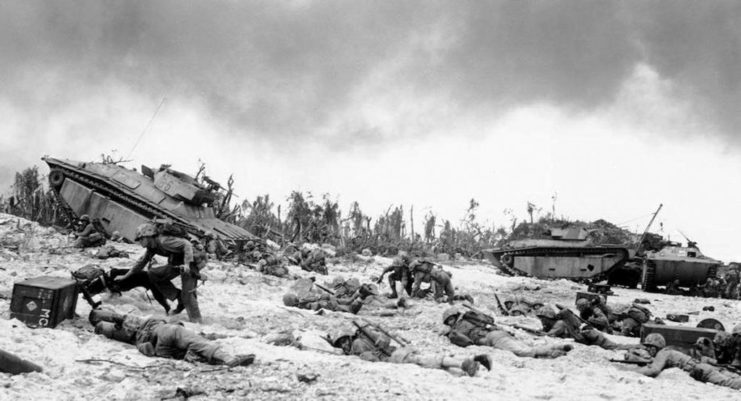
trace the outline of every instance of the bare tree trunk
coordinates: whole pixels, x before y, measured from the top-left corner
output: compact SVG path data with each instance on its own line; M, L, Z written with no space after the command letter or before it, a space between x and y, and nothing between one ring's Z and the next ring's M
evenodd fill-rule
M413 205L411 205L410 210L410 226L411 238L411 242L413 245L415 241L414 228L413 209Z

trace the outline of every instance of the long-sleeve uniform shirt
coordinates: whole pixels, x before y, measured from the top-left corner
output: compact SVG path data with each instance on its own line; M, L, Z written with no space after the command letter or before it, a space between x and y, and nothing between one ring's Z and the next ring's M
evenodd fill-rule
M168 264L172 266L189 265L194 261L193 247L189 241L185 239L171 236L160 235L154 238L155 242L154 247L147 247L145 253L136 263L133 268L134 271L141 271L152 259L156 255L164 256L168 258Z
M676 367L690 373L693 378L703 382L707 382L735 389L741 389L741 378L740 376L724 372L713 366L705 363L701 363L695 360L691 357L679 351L670 349L662 349L657 354L649 365L638 369L638 372L650 377L656 377L665 369Z
M455 344L460 346L473 345L481 345L512 352L516 355L522 357L554 357L563 347L558 345L548 345L532 347L515 338L513 335L499 328L495 325L471 322L463 318L459 318L452 326L448 334L449 339Z

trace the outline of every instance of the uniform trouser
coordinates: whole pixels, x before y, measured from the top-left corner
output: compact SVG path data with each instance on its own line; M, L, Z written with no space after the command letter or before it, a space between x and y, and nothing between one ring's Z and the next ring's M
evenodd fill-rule
M168 299L172 301L178 299L180 296L180 291L170 282L180 274L180 266L176 266L167 264L165 265L152 268L148 271L149 278L155 287Z
M403 289L408 295L412 295L413 281L409 275L405 273L397 274L395 271L388 276L388 282L391 289L392 293L397 294L396 287L396 282L399 281L402 283Z
M429 274L423 271L416 271L413 275L413 283L411 292L410 296L416 297L419 290L423 281L430 281Z
M445 368L442 361L446 358L441 354L421 354L415 351L405 348L402 348L395 350L387 360L387 362L394 363L408 363L427 368Z
M543 357L554 357L554 351L560 350L561 346L545 346L531 347L518 340L505 331L500 330L496 330L488 333L482 342L486 345L499 349L509 351L520 357L542 358Z
M137 287L142 287L152 292L154 299L168 312L170 308L165 297L159 289L152 282L148 273L144 271L140 271L133 274L124 280L116 281L114 289L123 292L125 292ZM111 279L125 274L130 270L124 269L111 269Z
M105 245L106 239L102 235L98 234L99 235L93 235L86 237L79 237L73 246L77 248L81 248L94 247Z
M435 297L438 298L442 297L443 293L448 296L448 301L454 300L455 296L454 288L451 281L448 280L442 283L438 281L435 281L436 287L436 292Z
M197 285L197 279L187 272L181 273L182 289L182 301L186 309L189 318L191 322L201 322L202 319L196 293Z
M196 293L197 279L190 274L185 272L181 273L179 266L167 264L149 270L149 277L153 284L166 297L171 300L180 299L185 307L189 317L192 322L201 322L201 316ZM178 276L180 274L182 285L182 291L178 290L172 283L171 280Z
M697 380L735 389L741 389L741 377L721 371L711 365L700 363L695 366L695 370L702 372L697 377L693 375Z
M153 329L157 339L155 347L155 356L180 359L181 357L190 362L201 361L213 364L222 364L230 359L230 355L220 349L218 345L179 325L173 324L163 324Z
M596 330L592 329L581 331L582 339L576 339L576 342L588 345L598 346L604 349L611 350L628 350L643 347L639 344L618 344L605 337L604 334Z

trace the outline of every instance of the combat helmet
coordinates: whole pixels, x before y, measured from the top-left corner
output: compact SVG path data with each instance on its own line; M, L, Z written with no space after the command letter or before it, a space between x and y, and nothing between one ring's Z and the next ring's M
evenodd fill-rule
M659 349L666 347L666 342L664 338L661 334L657 333L651 333L646 336L642 342L643 345L647 345L656 347Z
M731 334L734 335L741 335L741 324L737 324L732 330Z
M581 310L584 308L590 307L589 306L589 301L585 298L580 298L576 301L576 305L577 309Z
M536 317L543 318L554 319L555 321L556 317L556 314L553 308L548 305L545 305L538 309L536 313Z
M299 301L298 296L292 293L288 293L283 296L283 301L284 305L293 307L299 304Z
M456 307L451 307L444 311L443 316L443 323L447 324L448 320L452 317L456 317L456 318L461 314L461 310Z
M150 223L145 223L138 226L136 230L135 239L137 242L140 238L153 236L157 235L157 229L155 225Z
M723 331L719 331L721 332L716 333L713 339L713 342L719 346L723 347L724 346L730 345L732 342L732 336L730 333Z
M82 221L90 222L91 220L89 216L90 215L84 214L80 216L79 220Z
M334 331L329 334L329 339L333 347L340 347L339 343L341 339L346 338L350 338L354 337L356 333L355 330L347 328L341 328L343 329L338 329Z

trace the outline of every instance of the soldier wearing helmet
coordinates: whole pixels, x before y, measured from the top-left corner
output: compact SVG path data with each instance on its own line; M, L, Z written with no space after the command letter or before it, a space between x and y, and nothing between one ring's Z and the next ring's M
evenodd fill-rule
M79 218L80 226L79 224L80 229L75 234L77 239L72 247L79 248L95 247L105 245L106 241L105 233L103 232L93 223L88 215L84 214Z
M328 271L326 263L326 257L325 253L320 247L312 250L308 248L302 248L300 255L299 266L306 271L319 273L323 275L327 275Z
M554 358L565 355L571 349L571 345L547 345L531 347L515 338L510 334L497 326L493 318L477 310L462 310L455 308L449 308L443 314L443 323L450 328L446 335L453 344L465 347L471 345L489 346L495 348L509 351L520 357L545 358Z
M95 333L100 334L108 338L135 345L140 352L148 356L181 359L191 362L203 362L216 365L239 366L248 366L253 362L255 357L253 354L232 356L224 351L219 344L210 341L178 324L170 324L161 319L135 316L131 314L121 315L111 311L94 310L90 312L89 320L95 327Z
M642 344L653 358L649 365L636 369L637 372L650 377L657 377L663 370L676 367L689 373L691 377L699 381L711 383L736 389L741 389L741 378L735 375L728 374L711 365L700 360L693 359L692 357L682 352L667 346L665 338L661 334L655 333L650 333L643 339Z
M603 310L594 303L584 297L576 299L576 306L580 313L580 317L598 330L603 331L609 334L613 332L608 318L605 314Z
M294 284L294 288L299 287L304 287L298 293L294 292L289 292L283 296L283 303L287 306L316 311L324 309L335 311L340 311L350 313L357 314L363 305L362 300L354 298L338 298L322 290L315 286L312 280L308 279L299 279Z
M329 336L331 344L337 348L342 348L344 355L355 355L367 361L376 362L380 361L392 363L414 364L425 368L462 371L473 377L477 372L480 364L484 366L487 370L491 369L491 358L486 355L478 355L473 358L463 358L451 356L444 354L423 354L407 346L398 347L391 345L391 339L375 327L370 325L364 325L355 330L340 330Z
M201 251L195 256L193 245L186 239L158 233L157 227L151 223L144 223L137 228L135 239L146 250L144 255L138 259L134 266L124 276L116 278L117 281L125 280L142 270L147 266L155 255L164 256L168 258L167 264L149 268L148 273L150 280L166 298L171 301L178 300L178 305L171 313L178 314L185 308L191 322L201 322L201 315L196 296L196 287L200 269L204 267L208 259ZM170 281L180 275L183 290L177 289Z
M400 282L404 291L411 296L412 292L413 281L410 266L410 260L408 256L405 252L400 252L398 256L393 260L391 265L384 269L377 281L377 284L381 284L385 275L390 272L392 273L388 276L388 282L391 292L391 293L386 296L393 299L398 297L396 286L396 282Z
M557 312L549 305L545 305L538 310L537 317L540 319L543 326L543 330L548 336L562 338L573 338L576 342L581 344L598 346L605 349L615 350L619 349L626 350L632 349L641 346L633 344L619 344L610 340L602 333L586 323L567 308L557 306L561 309Z

